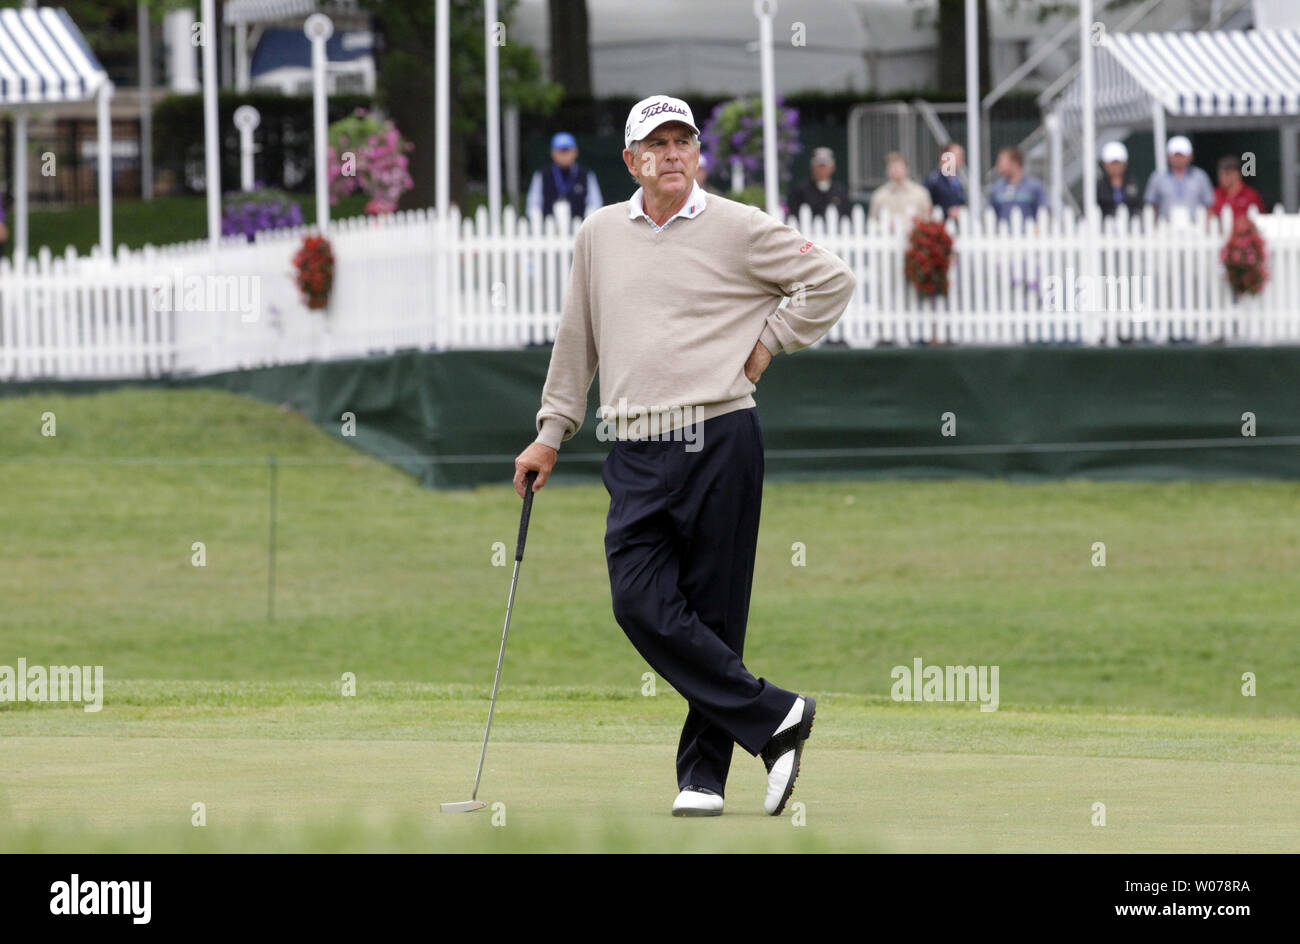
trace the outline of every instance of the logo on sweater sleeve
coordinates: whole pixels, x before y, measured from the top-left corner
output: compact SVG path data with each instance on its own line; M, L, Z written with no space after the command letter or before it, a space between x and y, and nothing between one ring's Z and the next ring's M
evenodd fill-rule
M813 242L808 241L799 249L799 253L803 254L808 252L813 246Z

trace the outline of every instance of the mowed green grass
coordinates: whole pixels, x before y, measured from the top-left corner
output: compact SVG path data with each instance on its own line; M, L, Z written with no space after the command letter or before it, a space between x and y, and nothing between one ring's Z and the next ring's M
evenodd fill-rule
M971 706L906 704L847 694L823 694L789 816L770 818L760 809L765 780L761 764L741 752L734 759L723 818L677 821L667 813L675 790L672 757L685 702L667 689L651 697L620 691L508 686L498 707L480 798L490 807L472 814L439 814L438 803L469 799L486 705L485 687L372 682L345 699L333 686L283 683L124 682L97 715L59 706L8 713L5 769L0 775L0 849L19 851L873 851L1295 852L1300 844L1294 801L1300 781L1300 722L1006 709L982 714ZM194 826L194 803L204 803L205 826ZM1105 805L1105 825L1092 825L1097 802Z
M439 818L436 803L469 797L510 578L520 502L507 485L434 493L284 410L222 392L127 389L91 396L0 397L0 664L103 664L107 682L105 710L0 704L7 763L0 771L0 849L1036 849L1104 851L1300 849L1293 812L1300 765L1300 640L1294 625L1300 606L1300 485L1282 482L1017 484L997 481L768 483L745 659L755 673L820 697L818 727L796 798L805 802L805 827L761 817L762 765L738 754L723 819L701 825L670 820L674 750L684 704L661 679L655 698L641 695L646 668L612 619L602 542L607 499L601 486L564 485L563 466L536 502L482 798L505 803L506 826L492 826L490 813ZM920 657L928 664L999 665L1001 708L892 703L890 670ZM279 456L276 620L267 620L268 466ZM208 827L190 827L191 803L208 803ZM1108 826L1090 826L1092 802L1107 803ZM57 437L39 435L44 411L57 415ZM357 676L356 698L338 694L344 672ZM207 566L192 566L193 542L204 542ZM1094 542L1106 544L1106 567L1092 566ZM1242 696L1244 672L1256 674L1257 695ZM792 564L794 543L805 546L806 566Z

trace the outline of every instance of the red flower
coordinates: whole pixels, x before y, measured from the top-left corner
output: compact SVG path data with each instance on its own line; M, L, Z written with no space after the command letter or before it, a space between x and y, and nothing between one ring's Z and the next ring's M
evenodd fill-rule
M304 304L311 309L322 309L327 306L334 273L334 258L329 240L320 236L307 236L292 261L297 271L296 283L303 295Z
M1235 295L1259 294L1268 278L1266 244L1253 221L1243 216L1236 219L1232 232L1220 251L1220 259L1224 266L1226 276Z
M949 287L948 273L954 256L952 239L943 222L922 220L916 222L909 238L909 247L905 254L905 276L921 296L928 297L947 294Z

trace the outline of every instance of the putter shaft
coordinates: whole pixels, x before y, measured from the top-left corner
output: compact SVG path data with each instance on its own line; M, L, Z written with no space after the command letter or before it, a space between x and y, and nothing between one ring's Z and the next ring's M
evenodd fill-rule
M514 564L513 572L496 671L491 697L489 713L471 800L476 800L484 764L486 751L503 664L505 651L521 561L517 559Z

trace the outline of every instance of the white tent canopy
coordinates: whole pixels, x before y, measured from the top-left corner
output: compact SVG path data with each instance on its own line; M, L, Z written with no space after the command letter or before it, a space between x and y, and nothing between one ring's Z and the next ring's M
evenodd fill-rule
M251 50L257 44L264 28L274 25L286 25L301 26L310 15L320 12L345 23L352 21L363 22L366 18L357 0L225 0L223 11L224 25L232 31L234 44L235 89L240 92L248 92L251 85ZM367 88L373 89L373 65L370 77L362 80Z
M631 3L626 0L587 0L593 92L597 97L623 95L639 98L663 90L748 94L758 90L758 26L749 0L702 4L699 0L656 0L650 3ZM778 0L773 26L777 93L814 88L831 90L868 87L868 66L864 53L871 41L854 4L847 0ZM527 44L537 50L544 63L550 56L546 0L522 0L515 9L509 41ZM803 46L792 45L792 27L802 23Z
M107 76L77 28L62 9L45 8L7 9L0 11L0 98L6 104L26 104L57 101L83 102L93 99Z
M322 3L315 0L227 0L223 8L223 18L227 24L248 24L269 23L287 20L303 21L309 15L318 11L333 15L341 13L358 13L359 9L356 0L326 0Z
M1158 106L1170 115L1185 118L1275 119L1279 116L1300 116L1300 30L1273 30L1112 34L1096 51L1096 113L1099 126L1144 125L1152 121L1153 107ZM1082 93L1078 79L1059 97L1056 109L1067 132L1081 125Z
M106 253L111 252L111 129L108 104L113 92L111 81L69 16L62 9L44 8L0 9L0 108L13 112L15 133L13 178L15 199L15 259L21 259L28 251L27 189L27 117L32 107L46 108L53 104L98 101L98 166L100 214L100 248Z

